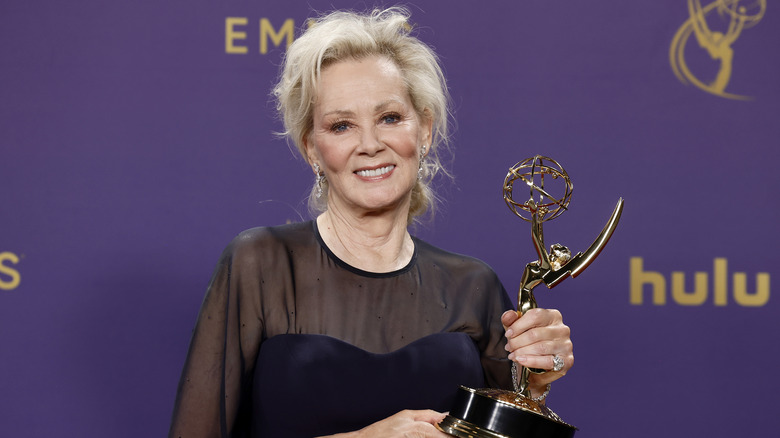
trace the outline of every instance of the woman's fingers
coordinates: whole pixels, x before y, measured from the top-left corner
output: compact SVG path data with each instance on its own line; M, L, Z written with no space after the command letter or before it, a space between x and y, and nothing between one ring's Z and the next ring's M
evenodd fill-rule
M439 438L445 438L449 436L439 431L434 425L445 418L445 414L430 410L404 410L392 416L371 425L359 431L357 436L362 437L380 438L403 437L426 438L424 437Z
M550 373L557 373L559 377L565 375L568 370L573 366L574 360L573 354L555 354L553 355L515 355L509 359L525 367L544 370ZM555 369L557 364L560 368ZM514 353L509 354L513 355Z
M528 311L521 317L517 317L510 325L506 325L508 334L507 337L510 338L535 327L541 327L559 324L562 324L562 315L558 310L550 309L535 308ZM507 322L512 319L511 312L505 312L502 316L502 324L505 317Z
M560 325L533 328L519 334L507 338L506 350L509 352L515 352L518 354L547 355L546 354L566 353L571 350L570 330L569 327L561 323Z
M513 323L519 319L519 315L518 315L517 311L512 310L508 310L502 314L501 319L504 329L507 330Z
M555 375L545 376L544 381L552 381L564 375L574 363L573 346L570 337L570 328L563 323L561 314L557 310L536 308L528 311L522 317L518 317L516 312L510 311L504 313L501 318L506 330L508 358L526 367L553 371Z
M426 422L431 424L435 424L440 422L445 418L446 414L431 410L413 410L409 411L403 411L410 413L414 421L419 421Z

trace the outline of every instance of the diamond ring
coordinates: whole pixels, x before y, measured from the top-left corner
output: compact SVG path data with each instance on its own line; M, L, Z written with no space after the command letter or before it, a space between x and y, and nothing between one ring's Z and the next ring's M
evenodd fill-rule
M553 356L553 367L552 371L557 372L562 370L564 366L564 360L556 354L556 355Z

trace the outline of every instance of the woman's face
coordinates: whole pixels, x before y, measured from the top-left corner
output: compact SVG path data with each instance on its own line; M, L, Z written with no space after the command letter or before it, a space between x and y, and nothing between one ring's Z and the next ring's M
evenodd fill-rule
M346 60L326 67L321 74L313 115L313 129L304 142L310 163L318 163L329 182L328 208L360 215L369 212L379 212L394 209L408 209L411 191L416 182L421 147L430 145L431 121L422 119L415 111L400 71L393 62L381 57L372 57L359 60Z

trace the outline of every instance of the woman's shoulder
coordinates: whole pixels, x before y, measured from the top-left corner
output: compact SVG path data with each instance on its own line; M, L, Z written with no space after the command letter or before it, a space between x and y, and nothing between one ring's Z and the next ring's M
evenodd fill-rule
M239 233L225 248L223 255L232 258L244 258L261 253L273 253L277 251L292 251L297 247L316 244L316 238L311 221L306 221L274 226L266 226L250 228Z
M511 308L511 303L503 285L495 271L485 262L475 257L445 250L418 239L416 239L418 254L418 266L422 274L432 274L434 278L442 278L442 284L457 285L458 287L445 288L449 293L457 294L457 299L468 304L461 308L469 308L476 312L487 307L495 306L501 309Z
M418 261L435 267L441 269L460 274L483 276L492 280L498 280L497 275L487 263L475 257L474 257L446 250L414 237L418 252Z

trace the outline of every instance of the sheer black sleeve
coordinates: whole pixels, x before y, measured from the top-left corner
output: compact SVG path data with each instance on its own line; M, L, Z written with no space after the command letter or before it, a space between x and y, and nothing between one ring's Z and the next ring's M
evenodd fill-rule
M199 313L178 387L169 436L173 438L224 437L248 437L250 415L252 411L251 400L252 375L263 331L258 291L262 278L254 257L255 249L239 236L225 250L214 272Z
M484 317L483 324L485 331L480 347L482 353L481 362L485 372L486 384L490 387L511 390L513 386L511 378L511 363L507 358L508 353L505 349L506 343L505 331L501 322L501 315L507 310L514 309L503 286L494 272L491 269L486 281L487 292L484 303Z

